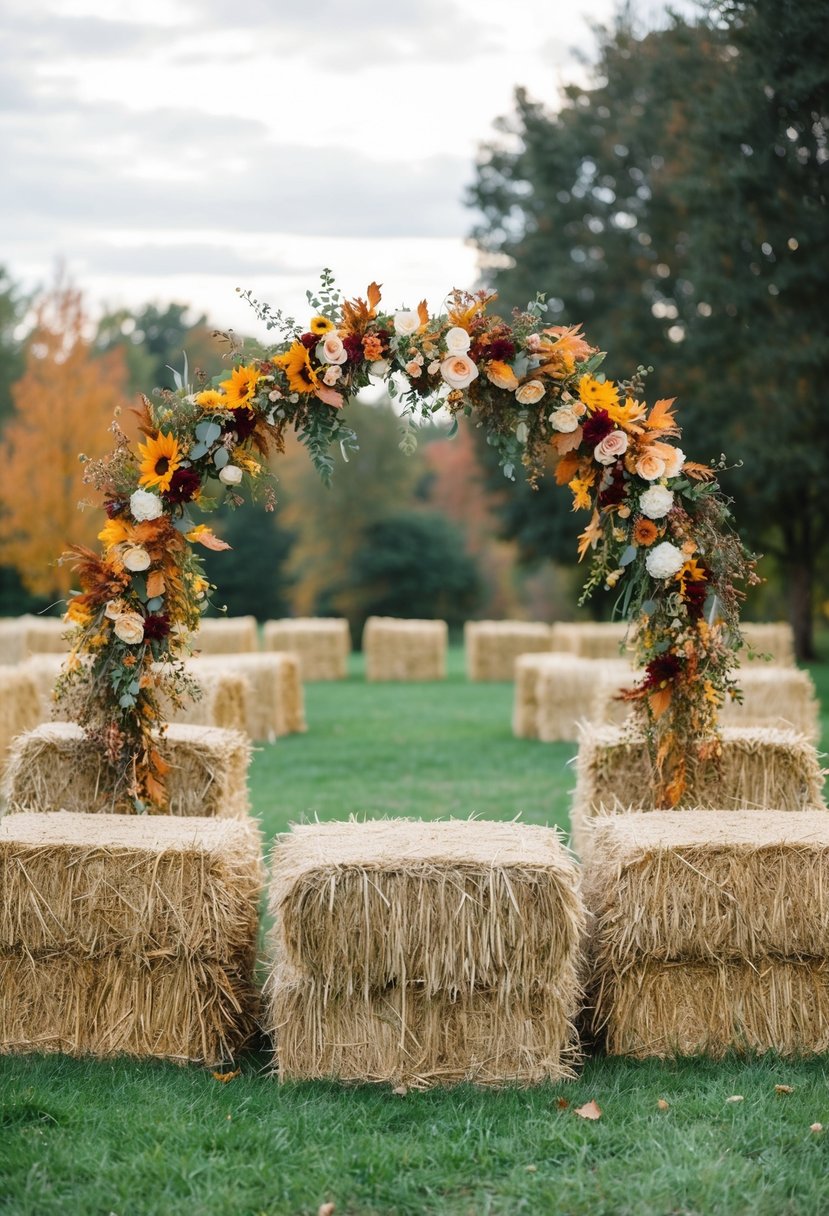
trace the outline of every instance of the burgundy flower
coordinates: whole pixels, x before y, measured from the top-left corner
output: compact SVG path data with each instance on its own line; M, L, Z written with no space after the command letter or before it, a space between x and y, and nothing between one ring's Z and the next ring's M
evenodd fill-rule
M514 342L508 339L500 338L496 338L489 343L488 350L488 357L498 361L509 362L514 358L516 351Z
M172 476L168 490L163 492L163 496L168 502L176 504L190 502L198 491L201 485L201 477L195 470L189 467L185 468L180 467L176 469Z
M146 615L144 622L144 639L151 641L159 641L165 638L170 632L170 624L168 615L164 613Z
M224 432L235 431L238 437L239 442L243 443L252 433L255 428L257 420L256 416L253 412L243 407L229 411L233 419L225 422L223 428Z
M347 353L348 362L358 364L363 361L364 356L363 351L362 340L360 336L353 334L349 334L343 340L343 345Z
M305 332L299 339L303 346L308 350L314 349L320 340L320 336L310 332Z
M624 478L624 470L621 462L617 461L610 469L610 483L599 493L599 507L603 508L618 505L624 500L626 493L626 486Z
M692 621L699 621L702 617L705 603L708 592L708 580L710 576L710 570L697 558L697 567L704 572L705 578L696 581L686 580L684 584L684 591L683 596L689 616Z
M583 442L590 448L594 448L614 429L614 425L605 410L596 410L583 424Z
M110 500L105 503L105 510L108 518L112 519L124 512L127 506L126 502L118 500Z
M672 653L666 653L651 660L646 666L643 687L647 689L658 688L665 682L669 682L677 677L681 670L681 662L679 657Z

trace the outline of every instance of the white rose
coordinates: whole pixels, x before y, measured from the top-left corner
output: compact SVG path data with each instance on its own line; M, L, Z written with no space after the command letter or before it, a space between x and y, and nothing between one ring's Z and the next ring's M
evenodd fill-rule
M471 343L471 338L467 331L461 327L456 326L452 328L446 333L445 338L446 347L448 355L465 355L469 350Z
M665 541L656 546L648 552L646 559L646 568L649 574L655 579L666 579L676 574L681 569L685 562L685 556L682 551L670 542Z
M124 547L122 555L122 562L126 569L132 572L140 572L148 569L151 564L151 559L147 550L142 545L128 545Z
M628 448L628 436L623 430L613 430L594 448L594 459L604 465L612 465Z
M116 617L114 624L114 632L121 640L130 645L142 643L144 636L144 619L139 613L128 612Z
M164 506L160 496L149 491L138 489L130 496L130 509L134 519L138 521L147 521L156 519L162 515Z
M685 454L681 449L671 447L668 444L670 454L665 456L665 474L669 479L678 476L685 461Z
M390 368L390 362L385 359L381 359L372 362L369 366L369 370L372 375L379 378L383 378L388 375Z
M577 429L579 422L577 417L571 409L564 407L556 410L549 416L549 420L554 430L563 433L571 433Z
M405 337L410 336L416 333L420 327L420 319L417 312L409 310L403 310L396 313L394 317L394 325L395 333L399 336Z
M333 386L342 376L342 370L340 366L332 364L326 368L323 378L324 383L329 386Z
M664 518L672 508L674 503L674 493L661 485L656 485L651 487L640 496L639 503L641 513L653 520Z
M429 375L434 375L438 373L441 365L439 360L433 360L428 366L427 371Z
M339 366L347 361L347 353L341 339L337 333L330 331L318 345L316 353L322 362Z
M241 483L243 476L243 470L239 467L232 464L227 464L221 470L219 474L219 480L224 484L228 486L234 486Z
M463 389L478 377L478 368L466 354L454 354L445 359L440 365L441 377L453 389Z

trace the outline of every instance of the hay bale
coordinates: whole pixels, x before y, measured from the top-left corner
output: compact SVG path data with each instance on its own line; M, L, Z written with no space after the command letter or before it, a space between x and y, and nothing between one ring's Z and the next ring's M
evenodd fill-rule
M446 653L448 642L448 626L444 620L403 619L373 616L367 619L363 633L362 644L365 657L366 680L371 681L428 681L444 679L446 675Z
M829 958L829 815L825 810L812 812L683 810L601 817L593 821L583 886L585 899L595 920L593 943L599 968L625 969L633 960L721 961L761 958Z
M80 727L73 723L48 722L17 738L12 746L4 784L8 808L12 812L65 810L83 812L132 811L131 802L114 798L110 783L110 772L99 747L87 739ZM159 751L171 767L166 779L169 796L169 814L178 816L245 817L249 808L247 776L251 752L250 743L242 733L215 728L173 724L159 744Z
M682 807L705 809L776 809L786 811L825 809L822 791L824 775L814 746L802 736L789 731L727 727L722 730L722 757L719 765L690 766ZM577 781L570 823L575 847L581 852L588 843L587 827L595 814L656 810L653 799L654 775L645 740L621 728L610 726L590 726L582 730L577 758Z
M30 615L24 615L20 617L0 620L0 664L15 664L25 661L31 654L46 653L67 654L69 647L64 638L68 626L59 618Z
M366 998L335 996L327 998L317 982L289 969L276 972L266 991L269 997L268 1018L277 1043L278 1074L281 1081L331 1078L356 1082L390 1082L416 1088L464 1082L526 1085L572 1078L578 1057L577 1042L572 1022L574 1003L558 990L538 989L531 993L513 994L507 1007L497 992L483 991L453 996L447 993L429 996L421 988L395 987L372 993Z
M193 635L192 644L195 651L202 654L237 654L257 652L259 648L257 622L254 616L202 618L197 632Z
M761 657L752 658L749 654L763 655L770 654L773 665L777 667L794 667L796 662L795 657L794 634L791 624L785 622L763 623L741 622L741 628L745 641L745 646L740 652L740 665L757 664L768 667L767 661Z
M538 652L549 652L551 648L552 627L546 623L505 620L495 621L466 621L464 628L464 640L467 677L473 681L510 681L514 679L516 658L521 655Z
M606 976L597 997L596 1017L604 1026L606 1051L613 1055L669 1057L702 1053L717 1057L733 1052L775 1052L786 1057L829 1052L829 962L825 959L784 960L759 959L746 961L702 962L644 960L633 963L622 973Z
M347 674L348 657L351 651L351 639L348 621L343 618L286 618L265 622L263 641L265 650L296 653L301 659L301 678L306 681L323 681L344 679Z
M185 705L178 709L168 705L164 714L167 722L184 723L196 726L210 726L242 732L246 731L250 713L248 706L250 691L249 684L243 675L227 670L218 669L199 671L197 679L202 695L197 699L188 698Z
M278 924L278 941L288 964L316 980L325 992L360 992L415 983L427 997L501 986L503 994L558 985L569 990L575 987L575 966L584 920L574 864L552 829L524 824L468 820L424 823L402 819L301 825L280 839L273 853L270 910Z
M251 738L258 741L272 741L279 736L307 731L301 675L301 661L295 653L266 653L231 655L206 655L188 662L188 672L200 681L206 673L229 672L243 679L247 685L245 729Z
M258 925L258 902L263 876L258 828L249 820L56 813L11 814L0 821L0 953L59 951L80 959L119 952L136 959L157 953L166 957L197 955L242 970L252 968Z
M550 654L529 653L520 655L516 658L514 666L514 688L512 726L513 734L519 738L538 739L538 706L537 689L539 673L546 664L554 657Z
M7 763L8 751L13 739L18 735L32 729L40 722L42 717L41 704L37 685L31 674L21 667L5 666L0 668L0 776L4 771Z
M579 737L579 723L588 719L595 699L597 684L601 681L610 680L616 689L632 684L634 676L630 665L622 660L607 660L599 661L566 654L555 654L538 669L536 689L537 713L537 736L542 742L573 741Z
M553 625L551 647L553 651L568 653L579 657L593 659L619 659L627 651L632 650L628 636L628 623L623 621L613 622L558 622Z

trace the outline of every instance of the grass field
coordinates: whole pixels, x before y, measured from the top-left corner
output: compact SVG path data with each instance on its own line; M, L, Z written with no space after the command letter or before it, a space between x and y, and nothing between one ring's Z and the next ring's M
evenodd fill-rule
M155 1216L293 1216L333 1201L337 1215L445 1213L449 1216L522 1213L798 1216L824 1216L829 1210L829 1060L686 1060L667 1063L590 1059L575 1083L526 1091L479 1091L470 1087L398 1097L385 1089L313 1084L278 1086L268 1075L266 1052L240 1060L242 1076L220 1085L207 1070L150 1063L78 1061L60 1057L0 1058L0 1214ZM359 677L359 658L349 681L307 687L309 732L258 752L252 772L253 800L268 837L302 817L337 818L353 812L431 817L471 814L566 825L573 747L514 740L509 732L512 686L466 684L460 652L452 652L450 679L443 685L366 685ZM814 668L824 709L823 746L829 745L829 665ZM579 1119L573 1109L593 1098L604 1112L597 1123ZM793 1086L792 1094L777 1095L776 1084ZM823 1134L809 1131L815 1121L827 1126Z

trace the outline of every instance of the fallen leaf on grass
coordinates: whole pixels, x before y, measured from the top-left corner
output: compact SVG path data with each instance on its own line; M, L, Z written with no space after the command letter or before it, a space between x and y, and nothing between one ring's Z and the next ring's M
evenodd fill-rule
M823 1126L820 1122L816 1122L811 1125L809 1130L814 1133L819 1133L823 1131Z
M569 1100L563 1097L558 1097L556 1100L556 1105L557 1109L562 1110L566 1110L569 1106Z
M220 1083L225 1084L231 1081L240 1075L241 1070L237 1069L226 1073L212 1072L213 1078Z
M525 1172L532 1173L537 1172L537 1168L535 1164L530 1164L525 1166Z
M777 1095L784 1095L794 1093L794 1087L789 1085L781 1084L776 1084L774 1088Z
M336 1205L332 1202L327 1202L320 1205L318 1209L318 1216L333 1216L336 1210Z
M744 1095L734 1095L727 1098L726 1101L728 1103L738 1103L744 1101Z
M407 1087L404 1085L399 1085L392 1090L392 1093L397 1096L401 1096L402 1097L407 1095L408 1091Z
M660 1098L657 1102L657 1106L660 1111L667 1111L669 1108L669 1103L664 1099Z
M602 1112L597 1103L593 1099L579 1108L574 1110L574 1114L582 1118L590 1120L597 1120L601 1118Z

